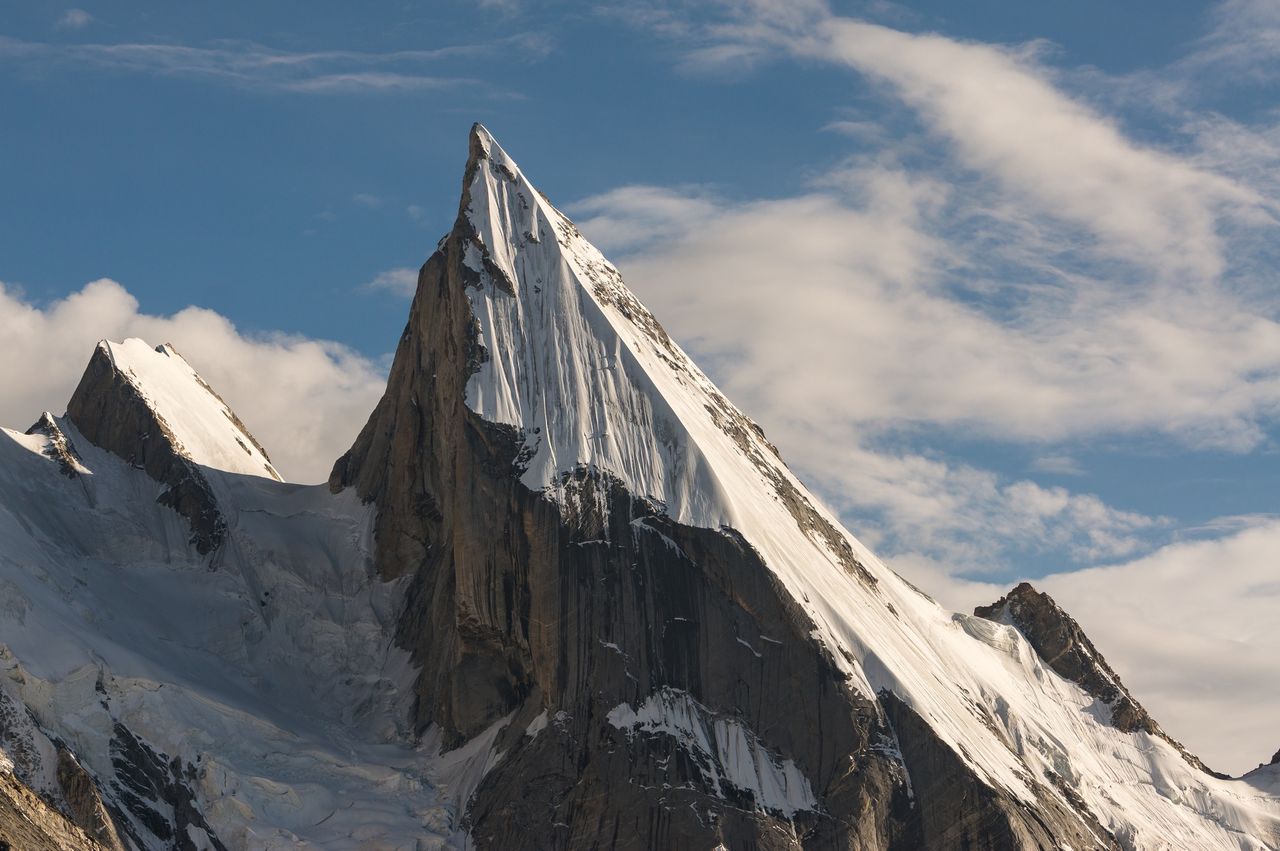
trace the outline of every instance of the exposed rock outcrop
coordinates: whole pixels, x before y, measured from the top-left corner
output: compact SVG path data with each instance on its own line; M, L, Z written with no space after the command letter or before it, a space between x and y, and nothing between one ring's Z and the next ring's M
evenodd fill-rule
M113 849L124 849L111 816L100 794L95 780L66 747L58 747L56 777L72 821L105 848Z
M170 425L146 400L132 381L117 368L107 344L100 342L68 404L67 416L85 438L146 472L153 479L166 487L156 501L172 508L187 519L192 527L191 542L200 554L208 554L220 545L226 534L226 523L219 510L211 485L199 465L181 452Z
M78 452L51 413L45 411L36 423L26 430L26 435L40 434L45 436L50 440L44 454L59 464L60 472L69 478L77 478L83 468Z
M119 846L104 845L79 827L28 787L9 771L0 770L0 851L117 851Z
M1048 595L1035 589L1030 583L1022 582L992 605L975 607L974 615L996 622L1008 624L1018 629L1045 662L1059 675L1075 683L1110 709L1111 724L1123 732L1141 731L1160 737L1175 747L1191 765L1216 777L1226 776L1209 769L1202 761L1165 733L1145 709L1131 694L1076 621Z
M128 811L117 814L117 820L138 846L146 847L142 835L130 821L135 821L149 833L178 851L227 851L198 806L193 788L197 782L196 769L192 766L158 752L121 724L116 723L111 742L111 757L117 778L113 791Z

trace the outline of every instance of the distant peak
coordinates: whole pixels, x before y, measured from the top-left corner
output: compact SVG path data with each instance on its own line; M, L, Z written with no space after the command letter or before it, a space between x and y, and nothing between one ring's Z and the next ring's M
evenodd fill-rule
M1115 672L1110 667L1075 620L1055 603L1052 597L1037 590L1029 582L1022 582L992 605L975 607L974 612L976 616L1014 626L1022 633L1040 656L1059 675L1078 684L1091 695L1111 707L1114 725L1125 731L1141 729L1152 733L1157 727L1142 707L1133 700Z
M231 408L195 370L170 342L153 347L140 338L129 338L119 342L101 340L67 411L79 430L94 443L105 425L119 414L118 406L142 403L158 421L176 453L197 464L227 472L282 480L262 447ZM126 458L146 455L146 448L138 445L135 449L109 447Z
M191 521L191 542L201 554L215 551L225 536L226 527L207 473L210 469L281 480L262 448L231 409L169 343L153 348L142 339L132 338L120 342L100 341L67 407L67 417L86 440L140 469L167 488L157 499Z
M1177 749L1189 764L1210 774L1215 774L1198 758L1166 734L1128 690L1077 622L1047 594L1038 590L1028 582L1021 582L992 605L975 607L974 616L1013 626L1025 637L1042 660L1058 675L1078 685L1087 693L1110 708L1112 725L1123 732L1141 731L1163 738Z

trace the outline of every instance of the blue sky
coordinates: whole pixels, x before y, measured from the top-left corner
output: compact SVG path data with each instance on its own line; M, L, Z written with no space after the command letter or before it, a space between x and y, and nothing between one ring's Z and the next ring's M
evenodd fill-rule
M1240 660L1224 687L1255 680L1254 705L1275 706L1275 640L1240 624L1272 619L1280 590L1276 433L1280 402L1280 329L1275 269L1280 124L1274 109L1280 54L1280 8L1274 2L868 3L769 2L580 4L501 0L495 2L134 4L4 3L0 27L0 316L15 332L0 408L7 426L62 404L98 336L168 336L225 394L292 478L318 480L368 414L406 314L405 282L453 221L470 122L485 122L532 178L618 262L635 291L859 534L949 605L971 606L1019 577L1041 579L1123 663L1166 672L1139 682L1187 730L1221 708L1177 684L1206 676L1225 652ZM1137 618L1156 631L1205 620L1194 637L1155 656L1114 624ZM1264 745L1256 733L1203 745L1237 768Z

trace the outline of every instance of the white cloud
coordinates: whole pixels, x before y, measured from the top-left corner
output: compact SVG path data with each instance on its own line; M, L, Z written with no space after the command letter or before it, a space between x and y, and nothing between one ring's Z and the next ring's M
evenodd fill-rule
M138 336L154 344L171 341L240 416L286 478L303 482L325 481L333 461L349 447L383 392L386 376L379 365L340 344L285 334L245 335L227 319L212 311L191 306L167 317L140 313L137 300L116 282L102 278L65 298L43 307L32 304L12 289L0 285L0 327L6 328L6 353L0 366L0 424L25 429L46 409L61 414L99 339Z
M690 51L697 65L750 62L781 53L843 66L886 85L891 93L913 108L928 128L949 144L951 154L964 166L997 182L1012 200L1077 227L1114 260L1137 264L1168 277L1213 278L1224 266L1218 220L1225 215L1253 222L1263 217L1263 201L1249 187L1176 156L1129 140L1113 121L1055 87L1052 73L1035 62L1036 44L1016 50L928 34L912 34L831 13L826 4L815 2L780 4L759 1L739 3L736 21L710 27L705 35L711 42Z
M943 272L955 259L957 248L939 235L935 220L950 194L937 182L873 163L845 168L821 181L829 190L780 200L731 205L652 187L626 187L572 206L590 216L578 222L588 237L610 246L631 248L621 264L629 282L734 400L761 422L786 456L846 517L857 517L856 532L887 552L946 553L954 570L1005 570L1012 557L1058 551L1080 562L1133 554L1168 526L1164 519L1111 508L1093 496L1003 478L985 470L899 446L897 436L925 425L1036 442L1135 426L1164 428L1174 407L1215 420L1174 387L1152 386L1150 364L1132 367L1142 377L1125 384L1122 356L1150 361L1157 355L1143 351L1127 353L1100 326L1093 309L1064 307L1055 292L1030 328L998 321L939 283ZM1075 363L1080 350L1092 350L1103 369L1082 377ZM1051 329L1044 315L1062 315L1062 327Z
M1169 520L1114 508L1092 494L1075 493L1061 487L1045 487L1028 480L1008 480L986 469L914 453L864 447L856 430L823 421L814 428L792 423L772 435L786 456L845 518L861 518L853 530L884 554L910 553L945 560L950 572L992 573L1009 571L1009 564L1021 557L1055 553L1081 564L1125 556L1149 549L1149 536L1168 528Z
M545 56L551 48L548 39L539 33L522 33L485 42L430 49L371 52L344 50L286 51L246 41L222 41L209 48L167 43L93 43L59 44L27 41L0 36L0 60L21 63L25 68L37 65L99 68L117 71L217 81L250 89L310 94L394 93L464 87L483 88L482 82L465 77L427 73L426 68L447 61L490 55L515 53L534 58Z
M362 290L388 292L406 298L412 298L416 291L419 270L407 267L398 267L383 271L361 286Z
M688 232L706 218L719 213L719 206L710 195L701 193L696 186L684 189L636 185L620 187L579 201L569 207L570 212L589 221L593 240L615 251L626 251L660 240L676 238Z
M1085 436L1156 431L1190 444L1245 450L1258 444L1280 405L1280 328L1267 307L1214 287L1096 279L1097 269L1045 271L1039 245L1053 235L1024 234L1025 222L1001 223L969 193L952 192L934 176L869 164L845 170L825 181L829 189L780 200L730 205L712 205L705 196L656 202L664 190L632 187L578 205L579 210L609 209L579 222L588 237L633 248L622 264L631 284L712 367L731 395L776 429L819 408L832 421L854 425L862 435L917 425L965 429L1004 439L1043 444ZM989 233L975 241L973 222L981 217ZM663 210L672 218L654 222Z
M371 209L376 209L381 206L382 201L378 196L368 193L357 193L352 196L352 201L358 205Z
M54 25L56 29L79 30L85 27L93 20L93 16L84 10L77 8L73 8L65 11L58 19Z
M1238 86L1243 82L1261 82L1275 78L1280 68L1280 5L1272 0L1223 0L1210 11L1211 31L1197 43L1197 49L1180 64L1181 70L1191 73L1201 73L1210 68L1227 71L1231 85Z

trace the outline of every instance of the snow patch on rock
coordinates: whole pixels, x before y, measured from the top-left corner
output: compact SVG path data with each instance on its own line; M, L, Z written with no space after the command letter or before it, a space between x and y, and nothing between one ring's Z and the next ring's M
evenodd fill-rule
M815 810L818 805L808 780L794 761L774 755L739 719L716 716L684 691L666 688L648 696L638 708L624 702L613 708L606 717L610 724L629 733L663 734L674 738L698 763L708 787L724 798L726 785L750 794L759 810L778 813L790 818L801 810Z

